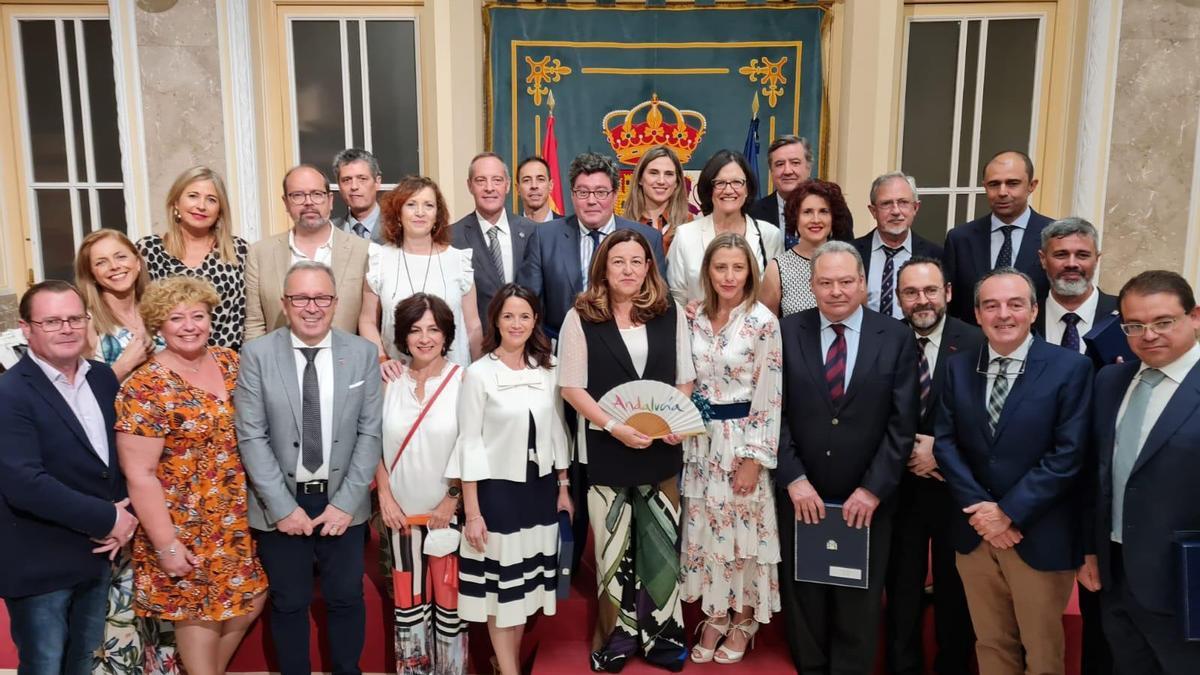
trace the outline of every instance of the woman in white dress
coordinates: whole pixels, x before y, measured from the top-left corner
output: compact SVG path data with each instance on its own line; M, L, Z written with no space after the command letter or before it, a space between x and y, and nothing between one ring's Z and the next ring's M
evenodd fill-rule
M767 623L780 606L777 566L780 550L770 471L776 464L782 395L782 354L778 321L770 310L755 300L760 285L757 264L749 244L739 234L719 234L708 247L703 262L704 301L691 324L692 351L697 375L694 397L706 418L707 434L685 438L682 489L685 505L682 557L683 596L686 601L700 601L704 616L699 643L692 648L691 659L696 662L739 663L749 648L760 624Z
M668 285L675 300L684 306L703 300L701 265L708 244L719 234L731 232L741 235L749 242L760 270L783 251L783 233L774 225L748 216L753 201L749 198L758 191L756 178L745 158L739 153L721 149L707 162L697 181L697 190L703 217L678 226L668 257Z
M430 532L456 526L461 496L460 481L443 478L458 435L457 403L464 369L444 358L455 336L454 315L442 298L420 292L400 302L394 313L397 348L411 360L399 378L387 384L383 404L383 457L375 476L381 514L387 529L384 543L394 563L390 576L393 585L395 650L398 675L466 675L467 625L458 617L458 550L425 555L424 543Z
M437 184L427 177L410 176L403 179L382 199L380 224L384 229L384 245L371 243L369 248L368 267L364 281L363 298L358 324L359 334L377 344L381 360L403 360L403 356L394 343L394 309L399 302L416 293L429 293L442 298L451 309L455 319L456 335L447 355L450 361L464 367L479 356L482 336L475 293L471 251L452 248L447 206Z

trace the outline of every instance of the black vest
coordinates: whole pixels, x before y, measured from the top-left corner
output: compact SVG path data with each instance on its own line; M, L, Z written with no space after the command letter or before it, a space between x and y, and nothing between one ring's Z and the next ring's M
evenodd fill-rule
M666 312L646 324L648 355L644 373L639 377L614 319L601 323L581 322L587 345L588 365L588 385L586 390L597 402L613 387L638 379L657 380L675 387L676 375L676 309L673 301ZM657 439L646 449L629 448L605 431L593 429L589 426L586 431L588 466L588 482L594 485L621 487L656 484L680 473L682 466L681 445L672 446Z

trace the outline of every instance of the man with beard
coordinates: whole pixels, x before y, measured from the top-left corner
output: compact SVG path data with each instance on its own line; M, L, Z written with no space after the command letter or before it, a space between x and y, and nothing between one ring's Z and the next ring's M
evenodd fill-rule
M1050 342L1083 353L1085 348L1082 338L1094 327L1097 320L1118 312L1118 302L1116 297L1102 292L1094 286L1093 279L1101 254L1097 247L1098 236L1094 226L1083 218L1070 217L1053 222L1042 231L1038 257L1050 282L1049 295L1040 302L1043 309L1034 325L1034 332Z
M888 672L895 675L918 675L924 672L923 635L924 588L930 560L933 568L933 596L937 653L934 660L934 672L944 675L970 672L970 659L974 638L963 588L956 569L953 544L949 541L950 527L956 508L933 455L934 422L945 375L947 357L957 353L978 354L985 342L981 330L946 314L946 307L953 290L945 281L937 258L914 256L899 267L897 297L906 323L913 329L919 347L918 378L921 396L919 424L913 451L898 490L897 509L885 588L888 601L886 608Z
M915 256L941 259L942 248L912 232L911 228L920 206L915 180L901 172L893 172L877 177L871 185L869 210L878 225L874 230L853 242L863 260L866 270L869 308L898 319L904 316L896 299L897 272L906 261Z

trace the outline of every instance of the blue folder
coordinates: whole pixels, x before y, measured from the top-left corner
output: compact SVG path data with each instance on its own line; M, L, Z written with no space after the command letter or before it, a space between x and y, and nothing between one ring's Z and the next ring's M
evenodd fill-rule
M869 566L869 526L858 530L846 524L843 518L841 503L825 503L825 518L815 525L807 524L800 520L795 520L795 533L794 568L796 581L864 589L868 588Z
M1102 317L1097 317L1093 328L1082 337L1086 348L1086 353L1098 367L1116 363L1119 356L1125 363L1135 361L1138 359L1129 346L1128 341L1120 326L1121 318L1119 314L1115 313Z
M574 547L573 530L569 514L565 511L559 511L559 537L560 543L559 547L556 597L560 600L565 599L570 595L571 571Z

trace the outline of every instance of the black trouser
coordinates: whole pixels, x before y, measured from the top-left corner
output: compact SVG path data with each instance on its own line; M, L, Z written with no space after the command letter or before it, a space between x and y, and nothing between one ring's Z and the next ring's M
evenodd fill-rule
M319 571L322 597L327 609L328 640L332 671L336 675L360 674L359 661L365 641L365 610L363 584L366 525L361 523L336 536L321 536L316 529L312 535L287 535L276 531L256 532L258 554L269 579L270 601L270 629L278 660L279 672L283 675L310 675L309 644L309 611L313 595L314 560ZM322 514L328 502L326 493L296 495L297 504L312 518Z
M1190 642L1183 639L1178 617L1173 614L1162 614L1145 609L1133 596L1127 584L1120 545L1113 543L1112 548L1111 585L1101 591L1101 604L1104 630L1111 648L1115 674L1120 675L1194 675L1200 672L1200 642Z
M921 675L924 671L923 643L925 584L931 559L933 572L935 634L937 639L937 651L934 661L934 671L940 675L958 675L969 673L975 638L963 588L955 564L955 551L949 540L951 523L958 510L944 482L909 474L903 478L898 493L886 582L886 641L888 672L894 675Z
M776 493L782 563L779 570L781 603L787 641L796 670L804 675L868 675L874 668L884 582L891 539L891 512L879 509L874 513L871 527L868 590L794 581L795 515L785 489Z
M1101 604L1101 592L1092 592L1077 583L1078 603L1081 615L1082 627L1081 675L1113 675L1113 657L1103 630Z

